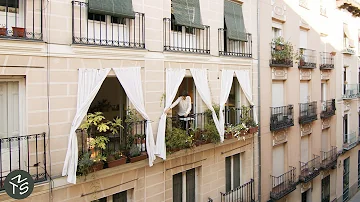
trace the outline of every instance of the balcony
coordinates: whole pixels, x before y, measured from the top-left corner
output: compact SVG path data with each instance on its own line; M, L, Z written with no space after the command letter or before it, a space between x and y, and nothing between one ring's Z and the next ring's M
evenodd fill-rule
M335 115L336 108L335 105L335 99L330 100L324 101L322 103L322 110L320 116L322 119L331 117L331 116Z
M357 84L344 84L343 87L343 93L342 98L345 99L353 99L358 98L359 94L359 85Z
M164 18L163 23L164 51L184 52L191 53L206 54L210 54L210 27L205 25L203 29L199 28L184 26L175 25L170 18Z
M302 124L310 123L311 122L317 120L317 102L315 101L307 103L299 103L299 112L300 114L299 119L299 123Z
M249 33L243 33L244 37L245 39L246 37L246 41L232 40L227 38L227 30L225 29L220 28L219 30L218 28L219 40L219 55L229 56L246 57L251 58L252 56L252 35Z
M282 198L290 193L295 190L296 190L297 182L295 175L296 177L296 168L294 167L290 167L290 171L287 172L279 176L271 176L272 182L272 188L270 194L270 198L273 200L278 200Z
M352 133L344 134L343 149L343 150L348 151L355 147L358 143L358 135L357 137L356 132L350 132Z
M250 181L236 188L235 189L225 193L220 192L221 196L221 202L241 202L239 201L248 202L255 202L255 192L254 181L252 178Z
M301 170L299 180L304 183L306 183L310 181L320 174L320 167L321 165L320 160L320 156L318 156L314 155L314 158L306 163L300 162Z
M35 182L47 181L46 159L46 134L44 133L31 135L20 136L5 138L1 138L0 141L1 161L0 164L0 190L4 189L4 183L5 179L10 172L16 170L23 170L28 172L32 177Z
M345 48L341 51L341 53L349 55L355 55L356 53L354 49L349 47Z
M329 69L330 70L334 69L334 53L322 52L320 52L320 68L321 70L325 69Z
M308 49L300 48L299 51L300 55L299 56L299 63L298 68L303 68L312 69L316 68L316 52L317 51Z
M92 45L101 46L117 47L145 49L145 15L142 13L135 13L135 18L123 18L107 15L93 14L88 11L88 2L72 1L72 44Z
M146 120L132 121L127 121L122 123L123 127L116 131L110 131L110 130L96 134L89 133L85 130L77 130L79 154L79 162L81 162L89 159L95 162L100 162L91 164L87 169L93 171L119 166L127 163L131 163L148 158L147 157L146 138ZM80 175L86 175L86 172L81 171L79 164L77 174ZM97 142L103 143L107 146L103 148L99 147ZM103 141L106 137L107 141ZM89 156L85 158L87 154Z
M337 7L341 9L344 9L351 13L354 17L360 17L360 2L357 0L337 0L336 3Z
M43 40L42 28L43 14L43 1L30 0L18 1L10 1L4 0L0 2L0 38L14 39L31 40Z
M293 105L289 105L287 106L275 107L271 107L270 127L270 130L273 131L284 129L289 127L294 126L293 113Z
M327 170L331 168L333 169L336 168L338 154L337 156L337 149L336 147L332 147L332 149L328 151L321 151L321 157L322 161L321 164L321 168Z

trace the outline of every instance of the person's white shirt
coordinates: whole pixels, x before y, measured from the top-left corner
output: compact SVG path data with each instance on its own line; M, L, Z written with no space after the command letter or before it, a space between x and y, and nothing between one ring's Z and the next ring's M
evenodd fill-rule
M171 109L178 105L178 115L181 116L186 116L190 113L191 109L191 98L190 96L186 96L185 100L184 98L183 100L183 96L181 96L170 106L170 110Z

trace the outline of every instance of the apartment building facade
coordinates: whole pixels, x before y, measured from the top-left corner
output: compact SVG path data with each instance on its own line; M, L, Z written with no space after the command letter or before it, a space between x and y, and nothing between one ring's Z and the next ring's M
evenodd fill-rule
M257 197L257 143L256 134L257 86L257 40L256 33L257 5L255 1L207 0L179 0L149 1L135 0L113 1L66 1L9 0L0 2L0 97L1 149L0 179L2 183L9 172L16 169L27 170L32 176L36 183L33 193L25 201L160 201L228 201L235 199L250 201ZM176 107L165 117L164 112L181 94L186 90L191 100L191 110L188 117L178 117L178 111ZM220 104L220 112L225 114L218 123L213 104ZM250 120L255 131L245 131L242 125L244 120ZM13 201L5 192L0 192L0 201ZM216 131L226 131L224 141L215 135ZM94 121L105 128L100 129L95 125L95 132L87 129L94 126ZM112 164L110 158L122 161L121 165ZM119 120L114 117L120 117L123 128L118 125ZM107 163L94 165L100 159ZM87 113L94 115L86 118Z
M358 120L358 74L359 60L356 52L358 45L359 21L355 9L359 10L359 4L354 1L309 1L305 0L291 1L274 0L260 3L260 33L269 33L261 35L260 55L261 105L261 201L346 201L358 191Z

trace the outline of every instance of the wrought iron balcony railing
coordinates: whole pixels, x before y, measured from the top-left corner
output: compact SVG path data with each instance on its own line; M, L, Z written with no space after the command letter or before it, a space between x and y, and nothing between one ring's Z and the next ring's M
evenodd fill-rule
M269 62L269 66L272 67L293 67L293 59L288 52L284 46L279 44L271 43L271 58Z
M300 162L301 170L299 180L304 183L306 183L310 181L320 174L320 169L321 165L320 160L320 156L318 156L314 155L314 158L306 163Z
M249 108L241 108L229 107L225 107L225 111L224 109L225 115L225 125L233 125L233 126L241 124L242 119L250 119L254 120L253 113L253 106L249 106Z
M73 44L95 45L117 47L135 48L144 49L145 47L145 15L142 13L135 13L135 19L114 17L107 15L94 14L88 12L88 2L72 1L72 26Z
M204 26L204 29L197 28L184 26L179 26L174 24L170 18L163 18L163 24L164 50L166 51L187 52L191 53L210 54L210 26Z
M358 135L357 137L356 132L350 132L352 133L344 134L343 139L344 137L343 142L343 150L347 151L350 150L355 147L358 143Z
M315 120L317 120L317 102L315 101L307 103L299 103L299 111L300 115L299 118L299 122L300 124L304 124L309 123Z
M334 69L334 62L335 60L333 55L331 54L333 53L325 52L320 52L320 69Z
M294 167L290 167L290 170L287 172L279 176L272 176L271 174L272 184L272 188L270 194L270 198L273 200L278 200L282 198L293 191L296 190L297 181L296 178L296 168Z
M0 150L1 154L0 169L0 190L4 189L4 182L6 177L11 171L16 170L24 170L28 172L32 177L35 182L47 181L46 154L46 136L45 132L40 134L36 134L23 136L19 136L4 138L0 138Z
M0 2L0 13L1 11L0 20L0 38L24 39L27 40L43 40L43 28L42 24L43 20L43 1L30 0L16 1L4 0Z
M247 40L246 41L232 40L228 39L227 34L227 30L225 29L220 28L219 30L218 28L219 46L219 55L232 56L246 57L251 58L252 56L252 35L249 33L243 33Z
M334 168L336 167L338 154L337 153L337 147L332 146L331 150L327 151L321 151L321 158L322 160L321 165L322 169L327 169Z
M254 181L252 178L250 181L228 192L224 193L220 192L221 196L221 202L255 202L255 198Z
M336 108L335 105L335 99L330 99L332 100L323 101L322 104L322 109L320 117L323 119L323 118L327 118L332 116L335 115Z
M343 99L354 99L358 97L359 95L359 85L357 84L344 84L343 87L343 96L342 94Z
M317 51L308 49L300 48L299 51L300 55L299 56L299 61L298 68L309 68L313 69L316 68L316 52Z
M294 126L293 113L293 105L289 105L287 106L275 107L271 107L270 127L270 130L273 131L279 130L293 126Z

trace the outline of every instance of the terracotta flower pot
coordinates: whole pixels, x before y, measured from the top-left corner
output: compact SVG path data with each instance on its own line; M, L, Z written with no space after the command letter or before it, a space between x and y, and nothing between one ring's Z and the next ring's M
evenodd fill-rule
M125 164L126 162L126 158L123 157L117 160L110 161L108 162L108 166L109 168L114 167Z
M258 132L258 126L254 127L249 128L249 129L248 133L252 134Z
M132 163L143 160L147 158L147 156L146 152L142 152L139 156L134 157L130 157L130 162Z
M25 28L17 27L12 27L13 31L13 36L16 37L24 37L25 35Z
M233 134L231 133L226 133L225 135L225 139L232 139L233 138Z
M101 162L99 163L95 163L91 168L91 172L95 172L103 169L103 163Z
M0 36L6 36L7 34L7 28L0 28Z

